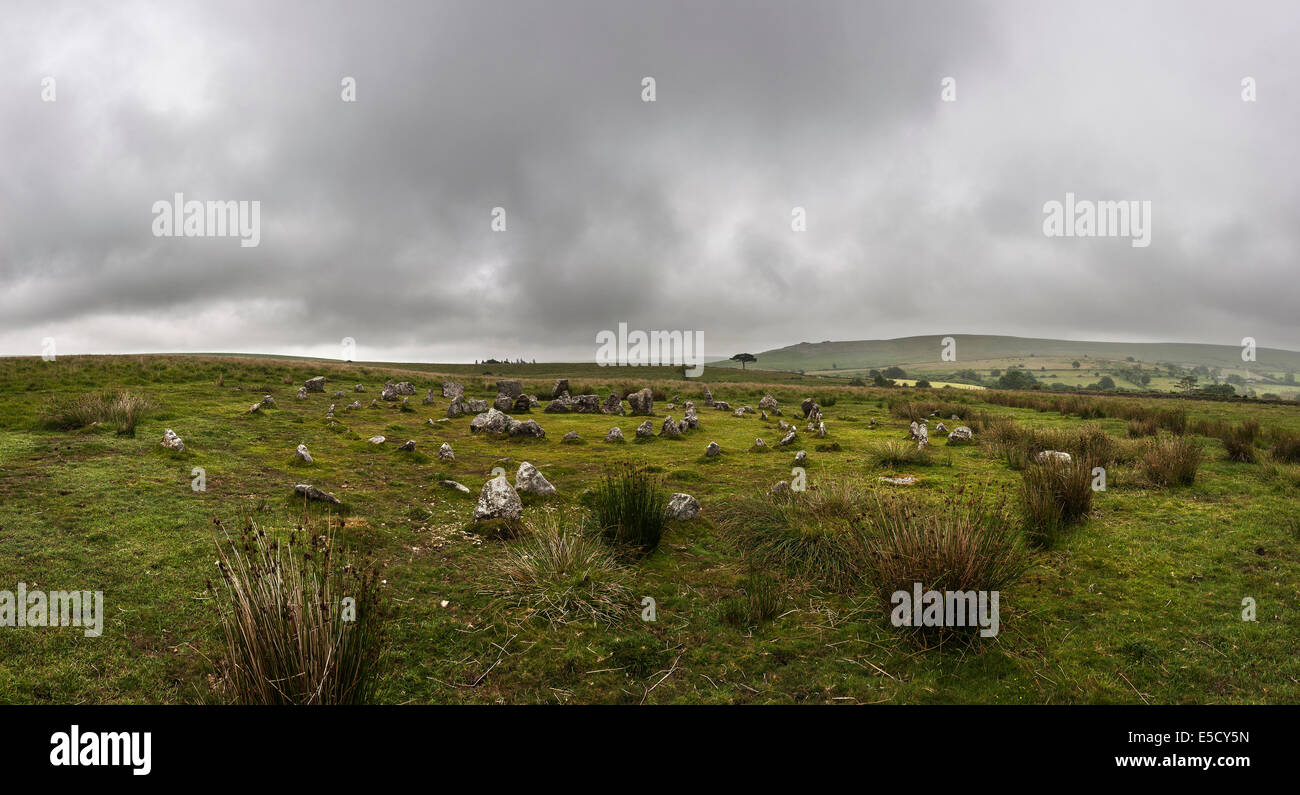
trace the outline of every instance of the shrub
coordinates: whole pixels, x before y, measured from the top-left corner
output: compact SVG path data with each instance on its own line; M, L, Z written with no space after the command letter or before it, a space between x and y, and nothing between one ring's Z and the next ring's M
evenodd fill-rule
M529 610L529 616L543 619L553 625L578 620L609 624L616 623L632 613L633 593L623 584L627 573L604 544L583 529L563 530L553 518L507 547L505 553L493 563L485 592L508 606Z
M376 569L341 560L330 527L322 534L313 534L299 526L280 541L250 520L235 540L218 521L217 553L223 588L209 587L220 614L225 638L224 684L236 702L247 704L358 704L370 701L378 676L382 648L384 614ZM349 609L344 598L355 600Z
M1158 485L1189 485L1193 483L1203 455L1201 445L1186 437L1173 436L1158 439L1153 442L1142 460L1143 469L1148 479Z
M622 469L610 474L597 487L593 495L592 507L601 534L609 541L644 554L653 551L659 544L666 521L664 513L668 498L659 478L646 469L627 465Z
M1093 492L1091 486L1092 463L1080 455L1067 462L1052 459L1026 467L1023 472L1021 485L1022 513L1028 537L1036 544L1049 547L1065 528L1083 519L1091 510Z
M1176 435L1182 435L1186 433L1188 421L1186 409L1180 408L1174 409L1162 409L1157 412L1157 422L1160 428L1164 429Z
M1129 438L1135 438L1153 436L1157 435L1159 429L1159 425L1157 419L1153 417L1142 417L1129 420L1126 426L1126 433Z
M1270 452L1273 458L1291 463L1300 462L1300 436L1292 433L1280 432L1274 434Z
M916 582L926 590L953 591L1000 591L1023 573L1029 560L1007 517L1005 504L970 500L959 493L936 506L902 495L878 494L864 515L859 536L867 580L885 605L892 610L892 595L899 590L911 592Z
M1255 438L1258 434L1259 428L1258 422L1248 420L1240 425L1225 432L1221 439L1225 449L1227 458L1232 461L1246 463L1255 463L1257 456L1255 445ZM1248 423L1254 422L1253 426Z

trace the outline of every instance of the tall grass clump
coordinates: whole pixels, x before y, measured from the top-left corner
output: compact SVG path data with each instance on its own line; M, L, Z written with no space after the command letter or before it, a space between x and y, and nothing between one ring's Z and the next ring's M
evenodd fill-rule
M89 393L48 400L41 409L39 421L42 427L54 430L75 430L97 424L115 426L119 435L133 437L139 420L155 407L145 397L123 390L116 393Z
M1254 463L1257 459L1255 441L1259 433L1259 423L1254 420L1247 420L1239 425L1226 430L1221 438L1228 460L1244 463Z
M877 467L896 468L907 466L927 466L933 463L932 457L928 447L920 448L914 443L890 440L874 444L866 450L866 455L869 461Z
M774 495L763 493L740 496L725 503L719 508L718 525L739 548L755 570L782 570L795 579L837 590L848 590L860 581L863 573L861 551L855 538L857 521L866 508L866 494L861 488L846 480L829 482L815 490Z
M1136 438L1154 436L1158 434L1159 426L1157 419L1154 417L1139 417L1128 421L1126 427L1126 433L1129 438Z
M751 571L746 576L741 586L741 595L728 598L718 604L719 617L723 622L736 627L760 625L774 618L779 614L783 598L778 581L767 573L760 571Z
M612 625L631 614L634 602L633 593L625 584L627 572L604 543L582 527L564 530L555 519L550 519L506 548L505 553L493 563L484 593L511 607L527 610L530 618L539 618L553 625L580 621Z
M1022 516L1027 537L1036 545L1046 547L1052 545L1062 531L1086 517L1091 510L1093 493L1092 486L1092 462L1082 457L1075 457L1068 461L1049 459L1026 467L1022 472L1021 495Z
M867 581L889 611L893 608L892 595L899 590L911 593L918 582L924 590L953 591L1000 591L1017 579L1028 566L1028 556L1009 518L1005 503L972 499L959 493L936 505L903 495L879 494L872 500L861 522L860 543Z
M355 566L336 549L337 539L329 527L318 535L299 526L280 540L250 519L236 538L218 521L217 560L222 580L220 588L208 584L221 618L225 641L224 688L234 701L244 704L358 704L370 702L378 679L383 641L384 612L376 568Z
M1185 436L1167 436L1153 441L1142 459L1142 468L1148 479L1153 483L1164 486L1179 485L1190 485L1194 482L1196 473L1202 461L1203 453L1201 446L1190 438Z
M608 475L595 489L591 505L600 532L605 539L632 551L647 554L658 547L666 522L665 513L668 497L660 479L646 469L628 465Z
M1300 462L1300 435L1287 432L1274 432L1269 454L1276 460L1291 463Z

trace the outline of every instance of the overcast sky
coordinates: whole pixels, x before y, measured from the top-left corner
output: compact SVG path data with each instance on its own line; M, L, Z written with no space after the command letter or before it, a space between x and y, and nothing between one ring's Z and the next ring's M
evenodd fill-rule
M701 330L709 357L812 341L976 332L1105 340L1214 342L1300 349L1297 308L1300 291L1300 3L995 2L490 2L4 3L0 45L0 354L37 355L52 336L59 354L226 350L339 356L341 339L354 337L359 360L592 359L600 329ZM178 192L187 199L261 201L260 245L242 248L236 238L155 237L153 204ZM1044 202L1079 199L1151 201L1151 242L1044 236ZM493 207L506 209L506 232L491 230ZM806 208L806 232L791 229L793 207ZM342 100L344 77L356 79L356 102ZM1257 101L1243 102L1243 77L1254 78ZM655 102L642 101L645 76L655 78ZM943 101L944 77L955 79L956 101Z

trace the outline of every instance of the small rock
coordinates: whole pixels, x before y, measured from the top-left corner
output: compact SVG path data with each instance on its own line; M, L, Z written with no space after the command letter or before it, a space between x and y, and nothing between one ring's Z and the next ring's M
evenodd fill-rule
M1066 452L1046 450L1038 453L1035 457L1035 461L1041 464L1050 462L1070 463L1072 459L1071 455Z
M340 500L332 495L325 492L309 484L297 484L294 488L296 493L300 494L309 500L325 502L333 504L341 504Z
M653 393L651 389L647 387L627 396L627 400L630 406L633 415L649 415L653 413Z
M653 426L650 420L646 420L640 425L636 429L635 433L637 437L644 438L652 437L654 435Z
M613 427L607 434L604 441L609 442L621 442L625 441L624 435L619 427Z
M714 457L720 455L722 451L719 445L715 442L711 442L706 446L705 455L708 457Z
M296 454L297 458L308 464L314 463L314 460L310 454L305 444L299 444L296 449Z
M454 489L463 493L470 493L470 489L457 481L451 480L440 480L440 485L449 488Z
M181 439L171 428L166 429L162 439L161 445L165 448L179 452L185 452L185 445Z
M515 489L541 495L552 495L556 493L556 489L531 463L524 461L519 466L515 479Z
M561 442L575 442L580 440L580 436L577 431L569 431L562 437Z
M892 477L879 477L878 480L884 482L894 485L912 485L917 482L915 477L908 475L910 476Z
M805 450L800 450L795 454L794 461L795 465L799 465L801 466L807 464L807 454Z
M699 502L693 496L683 493L674 493L670 499L665 509L665 516L671 520L686 521L696 518L699 514L700 510Z
M791 488L789 482L783 480L777 482L770 490L769 494L776 495L787 495L791 493Z
M383 444L386 440L385 436L379 435L369 437L368 441L373 444L378 445Z
M416 440L408 440L399 447L398 450L403 451L412 452L416 450Z

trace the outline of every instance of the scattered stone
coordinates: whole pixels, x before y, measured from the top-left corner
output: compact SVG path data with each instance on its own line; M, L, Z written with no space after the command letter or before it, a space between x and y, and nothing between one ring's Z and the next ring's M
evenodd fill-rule
M598 395L580 395L572 398L572 408L579 413L601 413L602 409L602 405Z
M714 457L720 455L722 451L719 445L715 442L711 442L706 446L705 455L708 457Z
M681 493L674 493L666 506L665 515L668 519L680 521L688 521L697 517L700 511L700 506L698 500L689 494Z
M791 493L791 488L789 482L783 480L779 481L771 488L769 493L773 495L787 495Z
M804 466L807 462L807 454L805 450L800 450L795 454L794 461L794 465Z
M385 401L396 401L399 396L395 386L390 382L384 386L381 392L380 398Z
M303 496L309 500L324 502L335 504L340 504L341 502L338 498L319 489L309 484L297 484L294 488L295 492Z
M310 392L323 392L325 387L325 382L326 380L324 376L318 376L307 380L304 384L305 389Z
M360 393L364 393L366 390L363 384L356 384L354 387L354 392ZM432 387L429 391L432 392Z
M569 443L578 441L580 440L580 436L577 431L569 431L562 437L561 441Z
M261 406L268 408L272 408L276 407L276 401L272 396L268 394L263 397L261 401Z
M181 439L171 428L165 430L161 443L162 447L178 452L185 452L185 445Z
M769 417L766 411L764 410L760 412L760 419L764 421L768 421Z
M725 401L716 401L711 405L717 410L724 411L728 411L732 410L730 404Z
M745 407L736 409L733 413L733 416L740 417L744 417L746 413Z
M520 465L515 477L515 487L517 491L524 491L541 495L551 495L556 494L556 488L530 463L524 460Z
M1038 453L1035 457L1035 461L1041 464L1049 462L1070 463L1072 459L1071 455L1066 452L1046 450Z
M299 388L297 392L297 400L303 400L307 399L307 390L305 386Z
M490 407L489 402L484 399L470 399L466 401L467 409L468 413L480 413L488 411Z
M526 420L521 422L509 417L507 425L507 432L509 436L523 436L535 438L545 438L545 430L534 420Z
M368 441L373 444L378 445L382 444L386 441L386 437L380 435L376 435L369 438Z
M548 413L569 413L573 408L571 400L566 395L554 399L545 407L544 411Z
M518 494L502 474L487 481L482 488L474 513L474 520L478 521L501 518L515 520L519 519L522 513L522 503Z
M824 422L818 422L816 433L817 438L825 438L827 433L826 426Z
M909 476L893 477L889 477L883 476L878 478L879 481L895 485L900 485L905 486L910 485L914 485L917 481L915 477L908 475Z
M763 450L768 449L768 447L762 438L756 438L754 444L754 448L758 450Z
M416 450L416 440L408 440L399 447L398 450L403 451L412 452Z
M624 411L621 400L617 392L612 392L604 402L601 407L602 413L609 415L622 415Z
M470 429L473 434L482 431L489 433L498 434L507 432L510 417L497 409L493 408L486 412L477 415L471 420Z
M568 394L570 388L568 379L556 379L552 392L551 398L554 399Z
M449 488L454 489L463 493L470 493L470 489L457 481L451 480L440 480L440 485Z
M949 444L958 444L972 441L973 437L973 433L969 427L963 426L958 426L947 437ZM943 431L942 424L940 424L939 430Z
M681 429L672 417L668 415L663 422L661 428L660 435L672 438L677 438L681 436Z
M765 394L763 398L760 399L758 406L760 410L776 410L778 407L778 402L771 394Z
M814 409L819 408L812 397L808 397L803 400L801 404L801 410L804 416L804 417L808 417Z
M653 393L651 389L647 387L627 396L627 400L631 408L632 415L649 415L653 413Z
M494 400L492 405L494 409L503 412L507 412L513 410L513 398L505 394L498 394Z
M436 401L433 387L430 387L426 395L422 400L423 405L433 405Z
M635 431L636 436L640 438L646 438L654 436L653 426L650 420L645 420L642 424L637 427Z
M337 390L332 396L333 399L342 399L346 397L346 392L342 390Z
M438 453L438 458L441 460L455 460L453 449L449 444L445 442L441 444Z
M417 390L414 385L410 382L403 381L393 385L398 395L415 395Z
M467 405L460 396L452 400L447 409L446 414L447 418L454 418L468 411Z
M780 446L785 446L795 441L796 435L796 430L792 427L782 439L779 443Z
M613 427L607 434L604 441L609 442L621 442L625 441L624 435L619 427Z
M943 422L939 422L936 427L936 433L943 434L949 433Z
M359 400L355 400L344 408L351 410L356 409L361 409L362 405Z
M528 395L521 395L514 399L512 410L517 413L520 412L530 412L533 402Z
M304 444L299 444L296 449L296 454L297 458L308 464L314 463L314 460L310 454L306 445Z

